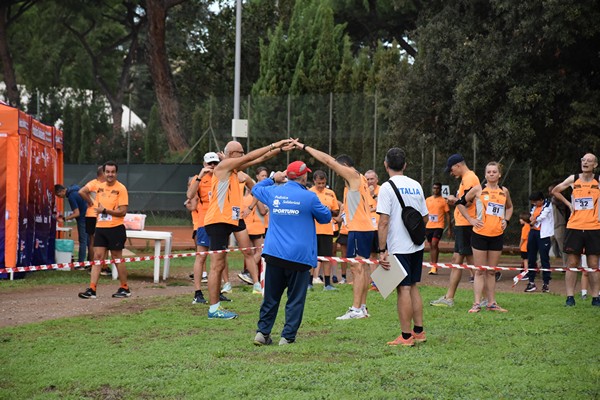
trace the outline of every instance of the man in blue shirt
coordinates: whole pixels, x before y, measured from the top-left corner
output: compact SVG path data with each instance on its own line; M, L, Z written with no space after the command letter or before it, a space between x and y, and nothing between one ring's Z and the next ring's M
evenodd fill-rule
M86 230L86 223L85 216L87 209L87 203L79 194L80 187L77 185L72 185L67 188L59 184L54 186L55 196L62 198L67 198L71 208L72 214L66 217L59 216L59 222L62 222L74 219L77 219L77 226L79 246L78 261L81 262L86 261L86 253L88 240Z
M259 318L254 344L259 345L268 345L272 343L271 333L277 314L281 298L286 287L288 298L285 311L285 323L279 345L285 345L293 343L302 320L306 296L306 289L310 282L310 270L317 267L317 240L315 222L326 223L331 220L331 212L325 207L314 193L306 189L307 173L312 172L303 161L295 161L288 166L285 173L279 171L271 178L265 179L254 186L252 193L259 201L268 206L270 215L269 228L266 235L263 255L266 261L264 296ZM279 186L274 184L284 182L287 175L288 182Z

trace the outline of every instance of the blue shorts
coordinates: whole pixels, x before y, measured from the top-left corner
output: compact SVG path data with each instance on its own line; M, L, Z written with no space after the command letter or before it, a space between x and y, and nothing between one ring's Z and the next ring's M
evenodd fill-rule
M350 231L348 234L347 252L346 257L351 258L358 256L365 258L370 258L372 244L375 231Z
M409 286L417 283L421 281L422 268L423 260L423 256L424 250L420 250L416 252L409 254L393 254L405 269L408 275L400 282L399 286Z
M208 235L204 227L201 227L197 229L195 237L197 246L210 247L210 240Z

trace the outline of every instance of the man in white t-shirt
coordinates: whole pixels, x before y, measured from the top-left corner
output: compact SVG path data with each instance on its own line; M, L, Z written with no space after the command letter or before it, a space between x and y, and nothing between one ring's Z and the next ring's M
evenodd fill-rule
M386 182L381 186L378 197L377 212L380 216L378 228L379 247L378 249L380 266L388 270L390 266L388 257L395 257L402 265L408 274L397 288L398 314L402 332L400 336L387 344L393 346L414 346L415 342L425 342L426 338L423 326L423 306L420 294L416 285L421 279L423 259L424 244L414 244L401 218L402 207L396 194L390 183ZM421 185L416 181L408 177L404 176L403 172L407 165L405 152L399 148L390 148L387 153L384 164L392 182L394 183L406 206L414 207L423 217L425 223L428 218L428 211Z

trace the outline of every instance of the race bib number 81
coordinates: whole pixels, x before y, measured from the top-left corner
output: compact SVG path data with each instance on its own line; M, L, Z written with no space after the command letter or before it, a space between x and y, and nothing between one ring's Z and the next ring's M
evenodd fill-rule
M490 202L488 202L486 210L486 214L498 217L504 217L504 206L505 205L496 203Z

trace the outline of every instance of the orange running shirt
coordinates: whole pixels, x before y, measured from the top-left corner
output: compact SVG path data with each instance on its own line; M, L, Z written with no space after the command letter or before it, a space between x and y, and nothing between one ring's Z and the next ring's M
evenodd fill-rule
M346 222L346 218L345 207L342 203L342 205L340 209L340 213L341 221L339 231L340 231L340 235L346 235L348 234L348 230Z
M95 218L97 217L97 213L95 210L98 204L96 200L98 187L102 183L96 179L90 181L84 186L89 189L89 194L93 202L93 206L88 206L85 217L90 217Z
M320 193L313 185L309 190L317 195L322 204L330 210L335 211L339 210L337 199L334 191L325 187ZM317 235L333 235L333 222L331 221L327 223L320 224L315 221Z
M480 184L479 179L473 171L469 171L462 177L456 197L461 198L467 191ZM467 221L456 207L454 211L455 226L470 226L469 222ZM467 206L468 213L472 218L476 218L477 212L475 202L473 202L468 208Z
M483 227L480 228L474 227L473 232L486 237L495 237L503 234L502 221L505 216L506 196L501 187L494 189L483 187L479 196L476 200L477 218L483 222Z
M531 214L531 219L535 218L537 219L540 215L542 210L542 206L538 206L540 207L535 207L532 213ZM535 230L540 231L541 227L541 225L536 226L531 226L531 229Z
M99 185L97 191L96 200L98 204L102 204L103 207L109 210L115 210L120 206L128 206L128 192L124 185L117 181L112 186L108 186L106 182ZM98 214L96 228L109 228L118 226L123 224L124 217L116 217L112 215L104 214Z
M573 189L571 201L573 211L567 223L567 229L586 230L600 230L600 191L598 177L597 175L589 182L584 182L578 175L573 184Z
M374 188L375 197L374 199L371 195L370 206L374 210L371 212L371 216L372 222L376 228L376 230L378 225L379 219L379 213L378 215L376 211L377 205L377 200L379 193L380 187L382 186L378 185ZM370 191L369 194L370 196Z
M523 252L527 252L527 250L528 236L531 229L531 227L529 224L525 223L522 228L521 231L521 236L520 238L522 243L520 247L520 251Z
M242 195L241 188L236 171L234 169L226 181L219 181L217 177L213 174L211 183L211 189L212 195L209 202L209 206L204 219L205 226L210 224L221 223L225 223L238 226L241 217Z
M196 229L205 226L205 221L204 223L205 216L209 207L210 200L212 193L212 174L205 174L201 179L199 183L197 192L198 198L197 206L196 210L197 214L197 225Z
M344 203L346 206L346 222L348 231L356 231L360 232L373 231L377 229L374 225L371 217L370 206L371 202L368 200L373 198L371 198L366 178L360 173L361 183L358 191L349 191L346 186L344 190Z
M426 225L426 229L434 229L439 228L443 229L445 226L445 216L450 210L445 198L440 196L438 197L431 196L426 199L426 204L429 214L429 219Z
M258 206L255 206L250 213L244 220L249 235L263 235L265 232L264 220L258 211ZM250 206L253 200L253 196L249 193L243 197L242 204L243 205L242 209L245 209Z

